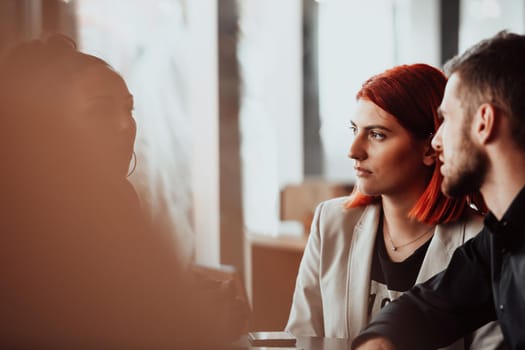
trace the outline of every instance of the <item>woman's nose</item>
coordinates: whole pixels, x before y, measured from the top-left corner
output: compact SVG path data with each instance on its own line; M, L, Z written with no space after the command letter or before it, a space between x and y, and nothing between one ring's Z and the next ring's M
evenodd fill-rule
M362 160L366 158L366 151L363 146L362 142L358 136L355 136L350 146L348 154L348 157L355 160Z

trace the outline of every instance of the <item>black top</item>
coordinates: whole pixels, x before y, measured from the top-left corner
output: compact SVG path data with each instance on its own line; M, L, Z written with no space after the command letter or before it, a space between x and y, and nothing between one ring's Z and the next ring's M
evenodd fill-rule
M510 349L525 349L525 224L523 214L525 210L525 187L515 198L500 221L490 212L485 219L484 227L481 233L456 250L447 269L423 284L416 286L401 297L384 308L354 341L353 348L372 335L381 335L389 338L398 349L426 349L446 346L466 333L472 331L489 322L498 319L506 342Z
M427 250L431 240L430 239L417 249L407 258L401 262L393 262L388 255L382 233L382 226L380 223L376 239L371 271L371 279L375 281L386 285L389 290L404 292L408 290L414 285Z

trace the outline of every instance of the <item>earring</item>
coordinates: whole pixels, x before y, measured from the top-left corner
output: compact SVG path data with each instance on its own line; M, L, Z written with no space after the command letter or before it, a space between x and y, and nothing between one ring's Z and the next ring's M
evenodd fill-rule
M133 161L133 165L131 169L126 176L127 177L128 177L133 174L136 168L137 163L137 159L135 151L133 151L132 156Z

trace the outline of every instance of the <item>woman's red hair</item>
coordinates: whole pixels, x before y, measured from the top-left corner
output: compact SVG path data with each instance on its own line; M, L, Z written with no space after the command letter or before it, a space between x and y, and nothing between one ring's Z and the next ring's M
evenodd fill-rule
M437 110L443 96L447 79L440 70L425 64L415 64L397 66L367 80L357 94L356 98L369 100L396 118L399 123L417 139L422 140L429 139L437 130L441 122L438 117ZM428 224L437 224L457 221L461 216L467 205L466 197L453 199L445 196L441 191L442 176L439 169L439 162L436 158L432 175L426 188L407 216ZM368 196L360 192L356 186L346 204L346 208L358 207L377 201L378 197Z

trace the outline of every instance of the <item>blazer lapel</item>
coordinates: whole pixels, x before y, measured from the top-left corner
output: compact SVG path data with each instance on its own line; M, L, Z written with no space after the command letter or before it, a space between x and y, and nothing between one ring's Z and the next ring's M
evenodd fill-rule
M368 205L354 228L348 263L348 271L346 301L348 338L353 339L358 333L367 323L367 311L370 283L370 277L374 244L381 210L379 205Z
M451 225L436 225L435 232L427 251L418 275L416 282L416 284L424 282L447 267L455 248L462 244L464 240L465 230L465 223L459 223Z

